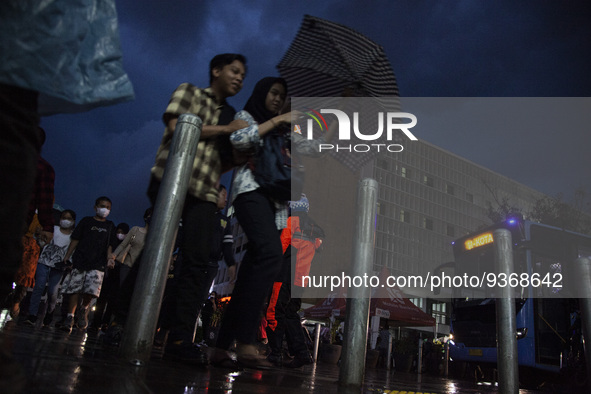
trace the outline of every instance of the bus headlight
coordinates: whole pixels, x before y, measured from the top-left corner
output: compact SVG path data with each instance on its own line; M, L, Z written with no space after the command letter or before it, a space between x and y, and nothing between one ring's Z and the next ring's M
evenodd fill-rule
M516 337L518 340L523 338L526 337L528 329L525 327L523 328L518 328L516 331Z

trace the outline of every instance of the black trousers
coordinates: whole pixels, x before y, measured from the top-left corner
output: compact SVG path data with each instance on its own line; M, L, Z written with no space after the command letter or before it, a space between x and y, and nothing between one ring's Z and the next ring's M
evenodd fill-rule
M187 195L183 209L182 220L182 229L180 233L180 246L182 254L182 262L179 274L175 284L174 295L170 300L170 313L163 314L162 327L170 330L169 341L192 341L198 314L210 287L211 268L209 264L210 245L213 241L213 230L216 223L215 214L217 208L215 203L206 201ZM154 206L159 187L159 182L152 178L148 190L148 195Z
M172 319L169 323L163 322L163 326L170 328L169 340L192 340L197 317L211 284L211 268L209 264L209 255L215 221L216 204L187 196L182 216L183 220L181 246L183 260L181 269L176 286L176 294L172 301Z
M273 203L261 192L257 190L238 195L234 203L237 218L248 239L247 251L241 264L236 284L222 321L216 346L223 349L228 349L234 340L246 344L251 344L256 341L257 333L260 323L263 305L270 292L273 283L281 269L282 259L282 248L279 232L275 223L275 209Z

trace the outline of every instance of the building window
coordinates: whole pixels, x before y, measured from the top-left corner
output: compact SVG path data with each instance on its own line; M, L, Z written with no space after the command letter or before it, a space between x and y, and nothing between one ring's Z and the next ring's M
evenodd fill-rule
M448 224L447 227L447 236L454 237L455 237L455 231L453 225Z
M423 309L423 298L410 298L409 300L416 306L421 309Z
M466 193L466 200L471 203L473 203L474 202L474 198L473 194L469 193Z
M401 222L410 223L410 214L409 212L402 209L400 211L400 220Z
M401 167L401 176L404 178L410 178L410 170L405 167Z
M434 185L434 179L432 177L425 175L423 178L423 182L426 186L433 187Z
M444 302L434 302L431 307L431 314L435 319L438 324L448 324L447 309L447 304Z
M446 188L445 189L446 193L450 195L454 195L455 194L454 191L454 186L449 184L446 184Z
M433 230L433 220L429 218L423 218L423 225L425 229L429 230Z

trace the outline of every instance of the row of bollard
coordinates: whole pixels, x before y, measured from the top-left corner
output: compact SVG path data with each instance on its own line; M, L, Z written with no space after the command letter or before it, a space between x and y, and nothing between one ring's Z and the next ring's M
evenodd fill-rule
M169 155L155 206L151 224L151 230L148 234L130 310L125 336L122 343L121 356L136 365L143 365L150 357L170 260L183 206L188 188L192 165L201 133L202 123L200 118L191 114L183 114L179 118L174 132ZM360 386L363 381L365 365L365 351L367 343L367 330L369 323L369 288L360 288L350 294L346 323L345 350L340 373L340 383L345 386ZM353 274L361 276L370 271L372 267L377 199L377 182L372 179L363 179L358 188L358 208L355 237L354 258L352 264ZM314 354L317 355L320 330L317 326ZM348 357L354 353L357 357Z
M173 137L169 156L156 202L136 285L121 350L121 356L138 366L149 360L168 271L168 267L189 182L191 169L201 132L202 120L193 114L184 114L179 117ZM348 299L343 356L341 363L339 383L343 386L361 386L364 378L367 337L369 322L370 289L366 287L352 288ZM503 393L519 393L515 310L515 305L510 293L510 288L501 288L501 293L496 303L498 346L499 391ZM362 276L372 270L378 185L375 180L367 178L359 183L357 194L357 210L351 275ZM585 292L580 303L584 336L591 332L591 263L588 258L580 258L575 262L580 288ZM497 229L493 235L495 242L495 260L500 273L505 272L508 276L513 270L513 259L511 233L505 229ZM591 376L591 352L585 351L588 376ZM317 356L320 330L317 325L314 354ZM420 362L422 341L419 347L419 366ZM448 349L446 345L446 361L449 360ZM390 367L390 356L388 356L388 370ZM445 367L447 377L447 361Z

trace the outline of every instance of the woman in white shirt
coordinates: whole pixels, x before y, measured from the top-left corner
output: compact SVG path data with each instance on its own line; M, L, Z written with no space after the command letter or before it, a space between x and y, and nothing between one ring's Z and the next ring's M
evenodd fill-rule
M66 209L61 213L59 226L54 226L54 231L52 240L41 251L35 275L35 283L31 297L28 316L24 324L35 325L36 323L41 299L47 284L47 308L43 322L43 326L48 326L51 322L53 318L53 314L57 300L58 287L64 272L64 267L60 265L70 244L70 236L75 227L76 214L73 210Z

